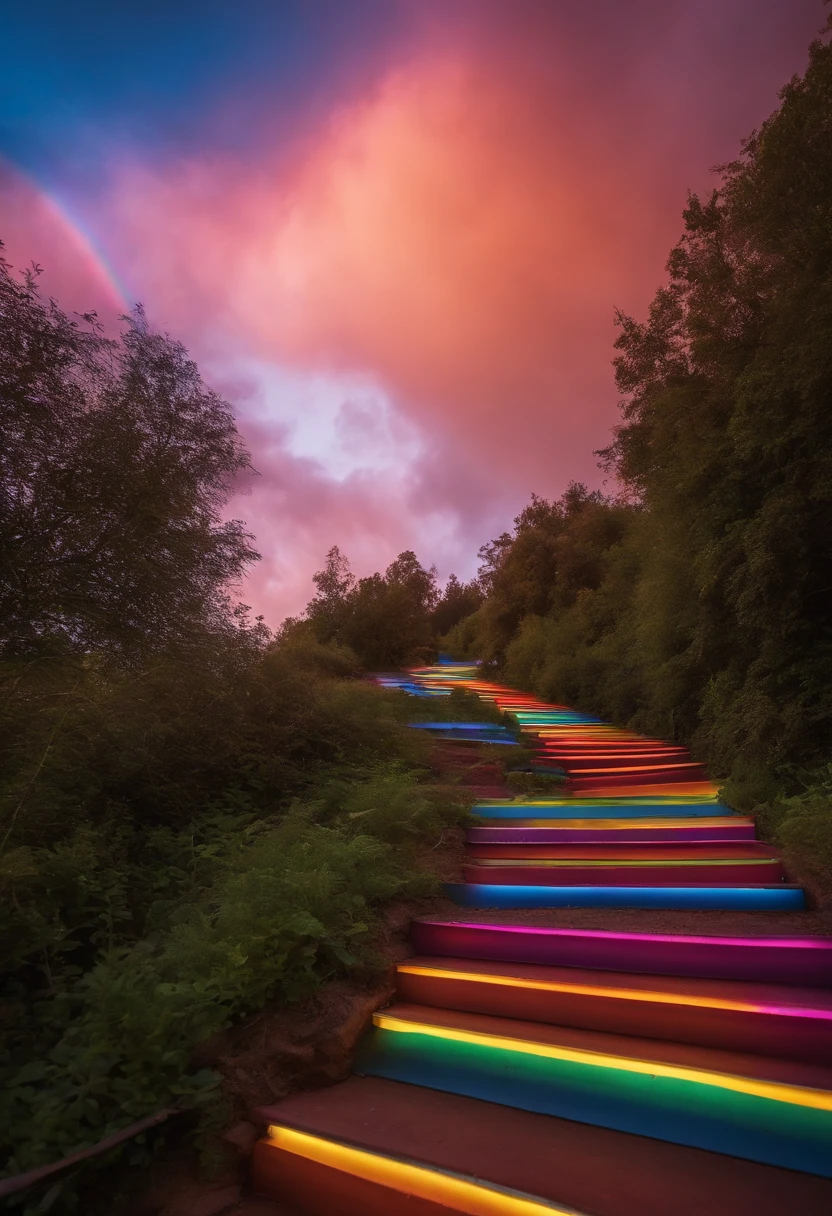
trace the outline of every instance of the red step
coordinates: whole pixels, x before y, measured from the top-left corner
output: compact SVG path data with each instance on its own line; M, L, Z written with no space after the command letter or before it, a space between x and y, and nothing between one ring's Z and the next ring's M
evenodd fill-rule
M692 763L676 753L664 752L627 753L617 754L577 756L573 754L564 754L546 749L545 757L570 773L584 770L588 771L653 767L660 767L673 763Z
M574 776L569 776L568 787L571 792L601 788L611 784L622 786L657 785L702 782L708 781L704 766L693 763L681 763L673 766L634 766L624 769L599 767L582 771Z

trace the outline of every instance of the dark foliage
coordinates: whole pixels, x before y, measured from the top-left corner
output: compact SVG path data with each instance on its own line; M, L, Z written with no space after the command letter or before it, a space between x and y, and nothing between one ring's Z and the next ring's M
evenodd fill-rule
M284 630L278 639L229 599L229 589L255 555L243 525L221 517L236 474L248 465L229 406L205 387L182 346L150 330L137 312L118 341L103 338L91 317L76 324L3 262L0 266L0 510L0 1121L10 1174L74 1154L148 1114L178 1103L205 1111L204 1130L219 1107L217 1076L191 1067L194 1047L250 1010L306 994L328 976L373 966L372 931L380 905L395 894L431 889L416 857L461 811L454 800L426 785L425 738L407 727L407 699L357 680L359 664L351 650L320 641L310 627ZM381 580L361 580L356 617L373 636L378 657L394 663L398 629L408 652L429 644L435 581L404 553ZM78 1210L90 1175L113 1155L11 1201L26 1212ZM148 1149L132 1141L116 1153L120 1160L139 1161ZM338 606L339 587L318 586L324 606Z
M423 662L436 656L436 633L433 616L439 598L434 569L424 570L411 550L401 553L384 573L357 579L351 573L348 561L336 546L327 555L325 568L314 576L317 594L307 607L306 619L315 636L325 643L334 642L347 647L355 654L363 667L372 670L389 670L399 668L408 663Z
M0 258L0 649L10 657L49 652L110 652L128 659L189 639L210 617L220 626L227 616L226 589L256 556L241 522L221 520L221 511L236 475L249 465L229 405L203 385L197 369L180 344L149 329L140 310L134 313L119 340L103 338L91 317L80 325L39 294L34 274L19 279Z
M461 582L455 574L451 574L442 592L437 601L432 614L432 623L435 633L440 637L444 636L459 622L477 610L484 598L484 592L478 580L473 580L467 583Z

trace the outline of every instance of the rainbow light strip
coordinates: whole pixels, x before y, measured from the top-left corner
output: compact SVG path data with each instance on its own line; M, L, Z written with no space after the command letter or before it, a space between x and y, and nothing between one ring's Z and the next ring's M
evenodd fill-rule
M832 1023L832 1009L819 1009L802 1006L743 1001L707 996L696 993L677 993L661 991L517 977L449 968L434 967L413 963L401 963L396 970L405 974L537 991L568 994L646 1003L703 1008L804 1019L815 1019Z
M805 898L802 888L787 885L743 887L555 886L464 883L450 883L443 886L446 894L459 906L487 908L601 907L682 909L723 909L765 911L805 911Z
M562 819L558 817L530 818L499 815L495 817L485 816L482 823L473 825L483 827L512 828L535 827L553 830L562 829L568 830L572 828L588 830L595 828L610 830L643 830L648 831L660 828L687 828L705 830L721 826L723 822L719 817L699 816L689 816L681 820L657 818L656 820L647 820L625 817L618 819ZM734 826L733 819L729 826Z
M566 797L536 801L489 802L473 808L480 822L497 827L550 828L554 822L573 832L588 832L594 819L602 832L625 832L628 819L641 831L684 832L678 821L693 820L716 838L732 815L718 800L718 790L684 747L614 727L593 716L481 679L477 664L442 663L410 670L397 686L433 694L462 687L514 718L521 733L529 737L540 761L532 771L566 772ZM803 892L795 887L742 882L746 875L772 879L783 873L776 861L719 859L696 872L697 861L672 858L673 869L660 870L658 862L647 861L640 869L656 883L667 882L670 886L635 886L636 867L625 860L617 875L600 864L570 873L562 862L561 886L549 885L549 869L537 870L528 862L509 869L486 857L486 865L465 868L466 884L448 884L444 890L461 905L502 908L579 906L590 907L714 908L757 910L801 910L806 907ZM479 882L491 861L490 881ZM742 869L730 871L725 866L739 863ZM586 876L587 886L575 886Z
M573 818L541 820L535 817L535 805L521 804L520 809L524 810L534 822L542 822L554 831L571 828L641 830L647 831L662 828L703 831L709 828L754 828L754 821L750 817L730 814L702 817L702 822L691 822L691 816L678 817L668 814L646 817L618 818L612 813L618 808L612 807L600 808L607 812L608 818L584 818L580 816L581 807L574 807ZM492 824L473 824L474 829L494 826Z
M267 1142L277 1149L406 1195L435 1203L445 1209L474 1216L581 1216L575 1210L447 1171L439 1167L431 1167L350 1145L342 1141L318 1136L281 1125L269 1125Z
M515 1037L380 1013L374 1016L375 1028L357 1070L565 1118L832 1177L832 1092L753 1076L734 1074L658 1060L596 1052L542 1039Z
M417 687L428 693L441 693L460 686L486 700L493 701L498 709L514 716L523 732L532 733L541 744L555 745L560 741L568 746L576 740L608 742L617 746L629 741L638 752L673 749L674 745L657 740L642 739L633 732L620 730L591 715L541 701L535 697L479 679L476 665L441 663L432 667L415 668L399 680L399 686L405 688ZM615 794L622 788L632 790L633 784L644 780L646 789L683 779L686 771L697 778L684 787L690 792L716 792L715 787L704 781L701 767L689 760L682 760L685 749L674 752L681 760L672 764L659 767L632 766L627 777L620 777L616 783L612 774L602 770L593 775L574 779L574 789L604 786L607 792ZM387 677L385 684L396 684Z

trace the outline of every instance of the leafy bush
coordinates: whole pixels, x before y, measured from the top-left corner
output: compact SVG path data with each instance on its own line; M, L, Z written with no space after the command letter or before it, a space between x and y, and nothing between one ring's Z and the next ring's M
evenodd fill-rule
M769 801L758 804L754 809L758 824L765 837L802 856L832 884L832 764L803 776L800 792L790 796L776 795Z
M398 893L428 891L433 881L417 865L420 847L459 819L459 808L424 787L431 741L407 726L414 704L358 679L361 659L432 653L437 602L448 622L476 601L475 591L456 584L438 601L434 575L405 553L385 573L357 584L358 597L335 630L289 621L276 637L229 597L255 553L243 523L224 518L237 473L250 467L230 405L205 386L183 346L150 330L140 310L124 320L123 334L105 338L91 314L77 323L38 293L36 274L16 278L0 255L0 396L4 441L0 457L0 547L5 574L0 593L0 1116L11 1173L56 1161L165 1106L216 1108L217 1077L190 1066L195 1046L253 1009L306 994L328 976L373 965L372 932L380 904ZM16 1203L33 1212L77 1204L80 1184L99 1161ZM318 607L345 607L323 577ZM432 712L453 715L469 705L457 696ZM133 1160L142 1149L134 1143L117 1152Z
M0 1057L0 1122L8 1136L9 1172L21 1171L91 1145L125 1124L177 1102L198 1107L214 1100L218 1078L189 1066L192 1049L239 1017L272 1001L294 1000L311 992L323 979L373 964L372 933L380 906L396 894L427 894L434 881L414 868L413 845L436 838L446 825L460 819L461 807L435 800L419 788L417 775L400 768L307 805L297 804L280 818L264 819L227 813L204 819L177 838L160 828L150 845L164 862L151 878L142 863L118 872L121 878L115 903L129 921L127 889L135 876L160 897L147 908L148 934L133 943L105 946L86 971L63 965L60 987L27 1006L27 1020L7 1035ZM94 844L81 836L69 850L55 851L51 875L62 869L63 890L84 887L82 870L95 870ZM102 925L112 913L97 909L90 922ZM37 926L44 923L43 906L33 905ZM78 946L60 935L68 958ZM22 1012L25 994L18 992L18 1013Z

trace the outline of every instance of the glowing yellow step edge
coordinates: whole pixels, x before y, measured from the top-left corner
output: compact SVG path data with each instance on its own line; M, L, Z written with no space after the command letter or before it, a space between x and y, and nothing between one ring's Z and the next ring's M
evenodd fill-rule
M376 1027L398 1033L417 1034L519 1053L651 1076L658 1076L705 1085L794 1105L832 1112L832 1092L784 1083L750 1078L656 1061L614 1056L598 1052L447 1027L401 1019L389 1014L378 1013L372 1018Z
M787 1006L744 1002L695 994L686 995L659 991L588 985L557 981L529 979L503 975L427 967L416 964L398 964L397 972L413 975L488 984L532 990L567 993L577 995L686 1006L691 1006L754 1013L762 1012L788 1016L828 1016L832 1021L832 1012L820 1011L800 1006Z
M278 1125L271 1125L268 1130L269 1141L280 1149L320 1164L399 1192L443 1205L450 1210L475 1216L582 1216L576 1210L465 1179L437 1168L423 1166Z

